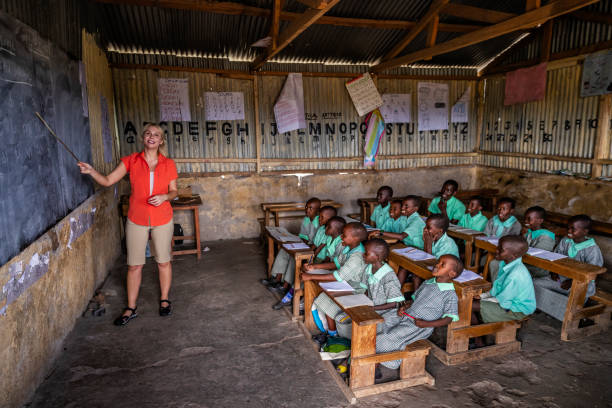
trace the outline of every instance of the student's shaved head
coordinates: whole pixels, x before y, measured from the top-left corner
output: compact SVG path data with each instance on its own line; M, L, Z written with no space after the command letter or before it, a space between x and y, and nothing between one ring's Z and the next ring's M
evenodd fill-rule
M379 259L383 261L387 259L389 254L389 247L387 243L382 239L378 238L374 238L367 241L365 245L373 252L377 254Z
M427 218L427 222L429 222L434 226L439 229L442 229L443 231L447 231L449 226L449 220L446 215L438 214L433 214Z
M342 232L343 229L346 224L346 222L343 217L336 216L331 217L327 223L328 226L339 233Z
M386 186L381 186L378 190L379 194L381 192L387 192L390 198L391 197L393 196L393 189L389 186L384 185Z
M322 213L326 213L327 217L329 218L333 217L337 215L337 211L335 207L327 205L322 207L321 208L319 212Z
M581 229L582 228L588 230L590 230L592 224L592 220L589 216L584 214L579 214L581 215L576 215L571 217L568 221L568 225L575 224L573 223L578 223Z
M525 215L531 213L535 214L538 218L543 219L545 218L546 213L545 209L539 206L535 206L528 208L525 213Z
M517 257L522 257L527 252L528 248L528 244L526 240L522 236L518 235L507 235L499 238L499 246L506 249Z
M316 206L320 208L321 204L321 200L315 197L311 197L307 202L306 205L310 205L311 204Z
M454 264L455 278L459 277L462 273L464 269L464 265L462 261L459 258L452 254L445 254L440 257L440 259L444 258L447 262L450 262Z
M357 222L351 222L346 225L345 229L346 233L350 234L351 236L359 238L360 241L363 241L367 239L367 231L366 229L361 223Z
M420 197L413 195L409 195L402 201L405 202L410 202L411 207L420 207L421 201Z

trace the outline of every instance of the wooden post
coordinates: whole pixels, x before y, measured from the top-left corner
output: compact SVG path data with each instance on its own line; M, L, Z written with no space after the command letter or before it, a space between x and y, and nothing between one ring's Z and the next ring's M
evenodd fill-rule
M484 117L485 83L486 79L480 79L477 83L477 90L476 95L478 107L477 114L477 131L475 145L473 151L479 151L481 147L482 134Z
M612 105L612 94L601 95L599 99L598 126L596 136L594 152L594 162L592 166L591 177L592 179L602 176L603 165L597 160L607 159L609 155L611 141L610 132L610 125Z
M376 325L372 324L360 326L353 321L352 326L351 359L362 357L376 354ZM375 377L375 363L367 364L351 364L350 379L350 387L353 389L373 385Z
M254 100L255 131L256 139L256 172L257 174L261 173L261 142L262 138L260 126L259 98L259 85L258 87L259 78L257 74L255 73L253 78ZM267 218L269 213L266 210L266 220L265 225L268 225L268 221Z

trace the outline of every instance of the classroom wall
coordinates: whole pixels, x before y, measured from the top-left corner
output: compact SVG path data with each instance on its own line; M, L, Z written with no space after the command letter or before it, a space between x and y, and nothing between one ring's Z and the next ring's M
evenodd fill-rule
M48 373L54 360L61 351L61 344L73 327L76 319L82 314L95 290L103 281L121 253L121 228L119 219L118 202L121 186L116 188L100 189L16 256L0 267L0 360L2 364L2 373L0 377L0 407L22 407ZM99 49L90 35L83 34L83 61L89 85L87 91L91 129L93 166L106 172L117 164L117 152L112 83L105 55ZM104 120L111 133L110 146L102 130ZM102 97L107 101L109 116L101 108Z
M260 235L260 227L256 219L264 216L259 205L263 202L277 202L303 200L316 196L322 199L332 199L343 204L340 214L359 213L357 198L374 197L378 188L384 184L393 187L396 196L403 196L409 194L432 196L439 190L446 179L455 178L460 184L461 188L470 189L477 187L477 169L473 166L460 166L455 168L443 167L405 171L366 172L362 171L324 174L312 174L299 179L294 175L284 175L239 176L233 175L179 178L179 187L191 186L194 193L201 195L203 202L200 211L201 241L256 237ZM192 230L191 216L183 212L175 212L175 221L182 225L186 235L190 235Z

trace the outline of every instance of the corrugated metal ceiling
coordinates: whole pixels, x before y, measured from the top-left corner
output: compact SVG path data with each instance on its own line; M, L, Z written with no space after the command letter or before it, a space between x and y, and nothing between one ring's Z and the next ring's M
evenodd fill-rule
M110 52L136 54L162 53L180 56L227 59L231 61L252 61L263 49L249 46L269 33L269 18L243 15L226 15L186 10L153 7L94 3L99 18L100 28ZM407 34L407 30L350 27L318 24L312 26L305 31L271 61L279 63L316 63L330 65L356 64L363 65L374 65ZM344 0L329 11L328 16L390 20L417 21L425 14L431 4L431 0L409 1L387 0L368 1L362 0ZM523 32L516 32L453 52L435 57L423 64L480 67L521 36ZM524 12L525 0L488 1L482 0L463 0L452 2L513 13ZM424 48L426 35L423 31L407 48L403 54ZM283 10L296 13L304 11L306 7L296 0L286 0ZM272 9L272 0L252 0L239 2L245 5L267 9ZM442 14L439 22L453 24L481 24ZM463 34L440 31L438 35L438 43L452 39ZM289 21L281 21L281 31L289 25ZM604 0L609 4L612 0Z

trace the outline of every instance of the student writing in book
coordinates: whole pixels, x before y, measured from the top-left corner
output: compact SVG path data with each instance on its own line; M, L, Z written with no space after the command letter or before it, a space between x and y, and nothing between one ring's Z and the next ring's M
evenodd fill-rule
M482 199L479 197L472 197L470 199L466 214L462 216L458 224L460 226L465 228L469 228L480 232L484 231L486 225L488 221L487 217L482 214Z
M326 228L327 242L324 251L325 251L326 257L320 261L314 263L310 262L302 267L303 272L321 271L325 270L334 271L339 266L339 257L342 253L344 246L342 239L342 233L346 223L344 218L337 216L331 218L327 223Z
M526 241L523 237L516 235L508 235L500 238L495 255L496 259L500 262L498 275L494 282L490 291L473 300L472 309L472 325L477 325L481 319L485 323L514 320L519 320L533 313L536 307L536 302L532 278L522 261L522 256L527 252L528 246ZM476 346L481 348L484 344L484 339L481 337L475 339Z
M341 282L345 281L355 288L360 289L359 283L362 279L364 268L363 254L364 250L362 243L367 237L367 232L365 228L361 223L354 222L346 225L343 230L341 237L344 247L342 253L334 261L338 269L328 274L317 274L310 272L311 266L307 265L304 269L305 271L301 277L303 281L313 280L323 282L337 281ZM335 319L341 311L334 301L329 298L325 293L321 293L315 300L313 306L313 310L307 312L312 312L317 327L323 332L325 332L325 328L319 316L319 310L325 317L328 329L326 333L330 336L337 336Z
M317 262L322 261L326 256L325 247L327 243L326 226L329 219L336 216L337 210L331 206L323 206L319 212L319 226L316 233L311 242L311 246L315 252L314 257ZM278 310L284 307L288 307L292 305L293 289L288 289L293 285L295 278L295 258L288 254L290 258L282 278L284 295L280 301L273 305L273 309Z
M454 255L442 255L432 271L433 278L424 282L412 296L412 300L407 302L398 309L396 318L392 325L377 333L376 344L376 353L383 353L402 350L409 344L419 340L428 338L432 333L434 328L444 326L459 320L458 311L458 300L452 280L460 276L464 268L460 259ZM401 360L395 360L381 363L384 368L395 370L399 367ZM385 377L391 377L394 373L377 366L376 378Z
M497 207L497 214L488 221L483 232L489 236L495 236L499 238L508 235L520 235L521 229L521 225L513 214L515 207L515 200L508 197L504 197L499 200Z
M567 236L562 239L554 250L554 252L565 255L577 261L591 264L599 266L603 266L603 257L600 249L594 239L588 236L592 221L589 216L584 214L571 217L568 221L568 231ZM571 279L551 273L549 276L533 280L537 290L549 290L569 296L572 281ZM586 300L595 293L596 289L595 281L591 281L588 285L586 296ZM564 311L566 307L566 302L557 306ZM563 315L562 311L556 315Z
M404 301L404 297L401 291L401 285L393 269L386 263L389 253L389 248L387 244L384 240L378 238L374 238L367 241L364 245L365 251L363 255L364 261L364 270L360 284L361 287L366 290L366 294L373 302L375 311L385 319L385 323L378 324L377 328L377 332L382 332L387 321L395 321L397 317L397 310L398 302ZM351 321L346 313L342 312L336 318L337 322L338 334L342 337L351 338Z
M381 227L389 217L390 201L393 195L393 191L391 187L387 186L383 186L378 189L376 197L378 204L374 209L370 218L371 225L380 229Z
M465 205L458 199L455 196L458 190L458 183L454 180L450 179L450 180L445 181L439 194L439 195L432 200L428 209L430 214L445 214L453 224L459 223L459 221L465 213Z
M271 278L263 279L259 282L271 290L279 293L283 296L287 293L292 282L292 278L294 274L295 268L294 258L282 248L278 253L274 261L270 276ZM321 206L321 201L317 198L310 198L305 205L305 216L302 221L300 229L299 236L306 244L313 245L313 240L319 227L319 210Z

